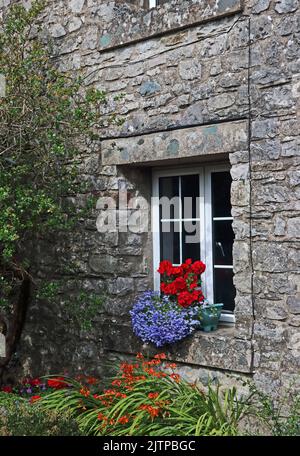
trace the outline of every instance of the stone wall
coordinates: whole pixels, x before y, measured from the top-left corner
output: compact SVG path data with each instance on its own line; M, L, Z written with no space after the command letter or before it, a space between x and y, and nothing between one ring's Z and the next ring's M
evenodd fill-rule
M106 90L111 97L123 91L124 96L119 102L111 100L105 108L106 117L117 111L126 118L124 124L101 128L102 146L98 154L86 152L82 174L96 194L117 197L118 191L126 189L134 196L143 195L148 201L151 195L151 166L181 163L231 162L232 200L235 238L233 254L236 290L236 325L208 335L200 334L172 348L168 357L181 363L184 372L190 371L201 380L212 373L222 380L227 373L235 382L238 375L250 377L264 390L275 394L299 378L300 341L299 260L299 133L300 69L299 63L300 19L298 0L206 0L171 1L149 11L136 2L87 0L53 1L43 18L45 39L48 35L54 40L57 60L61 70L83 74L86 84ZM105 291L107 299L90 333L79 333L64 317L63 302L53 308L34 301L29 312L24 334L15 362L26 372L56 372L64 368L103 372L103 362L109 357L128 355L143 348L130 329L128 313L136 294L152 286L152 242L150 234L117 233L101 234L96 231L97 210L66 240L40 245L39 261L40 277L63 275L68 295L81 289L98 293ZM60 271L53 267L57 254L64 259ZM68 271L67 264L76 260L76 270Z

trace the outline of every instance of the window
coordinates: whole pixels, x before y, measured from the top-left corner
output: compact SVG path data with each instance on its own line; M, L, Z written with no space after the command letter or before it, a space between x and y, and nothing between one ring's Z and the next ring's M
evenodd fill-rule
M232 250L234 238L232 227L231 205L230 200L231 176L227 166L216 166L214 167L202 167L186 168L163 171L164 170L153 171L153 198L152 210L153 232L154 284L156 290L160 289L160 276L156 271L160 260L170 260L174 265L182 263L188 258L195 260L201 259L205 263L207 268L203 276L203 291L209 302L224 304L221 320L234 323L234 307L235 289L233 283L233 267Z
M167 2L168 1L170 0L149 0L149 8L153 8L157 6L161 5Z

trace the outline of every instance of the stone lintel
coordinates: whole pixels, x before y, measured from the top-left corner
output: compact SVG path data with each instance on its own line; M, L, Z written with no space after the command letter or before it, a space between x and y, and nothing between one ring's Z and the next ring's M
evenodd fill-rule
M153 36L160 35L167 32L179 30L191 25L201 24L201 23L238 13L243 10L243 4L242 0L187 0L183 2L180 0L175 0L169 1L155 8L150 9L146 8L144 9L128 2L124 5L124 1L117 0L108 4L106 14L110 15L111 19L110 23L102 32L99 42L99 51L106 50L132 42L148 39Z
M103 140L101 144L102 156L102 165L128 165L148 163L151 164L165 160L194 157L196 158L212 156L212 158L220 154L226 154L241 150L247 149L247 120L243 120L182 129L146 134L140 136L121 138L110 140Z
M112 351L134 355L139 352L148 353L150 356L162 351L166 353L169 360L198 366L226 370L243 373L251 373L252 347L251 341L247 340L238 339L234 337L234 328L222 328L212 333L206 333L202 331L198 331L189 337L177 344L172 345L169 349L164 348L160 349L156 349L153 345L143 344L134 334L130 325L113 323L106 321L103 326L103 339L104 349L108 351Z

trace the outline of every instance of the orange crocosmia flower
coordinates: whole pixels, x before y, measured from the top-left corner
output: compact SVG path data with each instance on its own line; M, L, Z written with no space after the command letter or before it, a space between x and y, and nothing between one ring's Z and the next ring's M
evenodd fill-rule
M144 410L147 411L152 418L157 417L159 414L160 408L152 407L151 405L145 404L139 407L140 410Z
M90 395L90 391L86 388L82 388L80 391L80 395L81 394L86 397L88 397Z
M148 409L148 411L149 415L153 418L157 417L159 414L160 409L159 408L151 407L151 405Z
M177 364L173 363L169 363L171 364L167 364L166 367L166 368L175 369L177 368Z
M127 424L129 422L129 418L126 414L125 416L123 416L118 419L118 423L121 424Z
M152 368L145 368L145 372L146 372L151 376L157 376L157 372Z
M116 392L115 396L121 398L125 398L128 396L126 394L118 392Z
M111 386L116 386L120 387L122 384L122 380L118 379L114 379L116 380L113 380L111 384L113 385Z
M170 376L170 378L171 378L176 382L178 383L180 380L180 376L181 375L172 373Z
M159 393L157 392L153 393L149 393L148 396L149 399L156 399L159 395Z
M160 359L162 360L167 358L165 353L162 353L154 355L155 360L156 359Z
M91 385L95 385L98 381L97 378L93 377L88 377L87 379L87 383Z
M111 396L116 394L116 391L114 390L104 390L105 397L106 396Z
M136 358L139 359L144 359L144 358L143 354L139 352L138 354L137 352Z
M128 391L132 391L134 388L132 386L126 385L125 387Z
M99 413L97 418L99 418L97 419L101 421L104 420L104 421L107 420L107 418L104 414L100 413Z

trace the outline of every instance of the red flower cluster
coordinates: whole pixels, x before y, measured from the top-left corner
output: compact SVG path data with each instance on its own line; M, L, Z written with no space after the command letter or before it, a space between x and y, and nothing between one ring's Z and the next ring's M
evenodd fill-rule
M64 377L56 377L58 378L54 378L48 379L47 383L49 387L56 389L62 389L68 387L68 384L63 380L65 380Z
M187 259L184 263L179 266L173 266L171 262L166 260L160 263L158 270L162 277L161 284L161 292L175 299L179 306L184 307L188 307L193 304L201 302L205 299L200 288L201 283L200 276L205 270L207 268L203 262L199 261L192 262L192 259Z
M111 383L113 389L106 389L101 395L93 394L94 399L99 400L106 409L107 413L100 413L96 416L101 423L99 429L109 433L110 427L118 425L125 425L131 422L133 423L139 411L146 412L144 419L147 417L152 420L169 413L166 408L170 401L165 400L158 400L160 395L160 391L155 391L145 392L145 397L143 402L135 410L120 417L118 415L108 418L111 411L119 400L126 398L130 393L136 387L137 383L146 381L150 377L155 378L169 378L178 383L181 377L173 372L169 374L163 371L162 367L171 368L172 370L176 368L176 364L172 363L166 363L167 357L165 353L159 353L154 355L152 359L147 360L141 352L136 355L136 362L131 363L125 361L120 364L119 373L118 377L113 379Z

